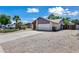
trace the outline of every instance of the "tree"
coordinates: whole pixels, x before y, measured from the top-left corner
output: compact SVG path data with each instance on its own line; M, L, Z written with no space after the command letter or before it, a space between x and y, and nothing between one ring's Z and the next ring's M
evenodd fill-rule
M54 15L55 14L50 14L48 17L48 19L61 19L62 17Z
M5 25L12 23L11 22L11 17L4 14L1 14L0 17L0 24Z
M68 25L70 20L69 19L71 18L67 17L63 17L63 19L64 25Z
M18 17L17 15L13 17L13 19L16 23L16 28L17 30L19 26L18 25L19 21L21 20L19 16Z
M79 24L79 20L77 19L73 19L75 20L70 21L75 24Z
M18 25L19 30L23 29L22 28L23 23L21 22L19 22Z

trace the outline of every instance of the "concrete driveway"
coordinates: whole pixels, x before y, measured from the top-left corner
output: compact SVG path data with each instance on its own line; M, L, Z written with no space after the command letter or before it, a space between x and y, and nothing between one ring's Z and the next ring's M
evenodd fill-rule
M60 53L62 53L67 52L65 53L79 52L79 40L77 34L79 34L79 31L77 30L64 30L56 32L51 32L37 31L29 31L27 32L25 31L13 33L10 34L10 33L6 35L7 34L5 34L1 36L0 34L0 40L1 40L0 44L1 48L1 51L5 52L14 53L24 53L29 52L33 53L31 52L38 53L47 53L45 52L50 53L57 53L55 52Z

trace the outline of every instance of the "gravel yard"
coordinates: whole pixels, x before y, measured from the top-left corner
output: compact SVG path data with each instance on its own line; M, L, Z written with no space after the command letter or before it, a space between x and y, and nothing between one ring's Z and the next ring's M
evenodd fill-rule
M36 31L40 33L28 36L21 37L14 40L7 41L2 43L0 43L0 45L4 51L4 52L11 53L27 53L28 52L33 53L31 52L36 53L68 53L79 52L79 37L78 39L79 35L79 31L77 30L61 30L63 31L54 32L50 32Z

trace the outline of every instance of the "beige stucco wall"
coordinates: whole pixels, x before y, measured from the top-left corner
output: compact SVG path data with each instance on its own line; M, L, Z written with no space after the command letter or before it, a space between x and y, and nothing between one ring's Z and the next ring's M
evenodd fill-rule
M50 22L51 26L52 27L56 27L56 30L60 30L61 23L60 25L60 23L56 24L58 23L54 23Z

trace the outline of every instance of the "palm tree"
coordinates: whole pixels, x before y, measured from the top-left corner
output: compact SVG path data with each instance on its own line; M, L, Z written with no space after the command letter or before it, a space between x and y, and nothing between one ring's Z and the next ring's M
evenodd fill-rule
M16 21L16 29L18 29L18 24L20 20L21 20L19 16L17 16L17 15L13 17L13 20Z
M68 25L70 20L69 19L71 18L67 17L63 17L63 21L65 25Z
M68 29L69 28L70 18L68 17L63 17L63 20L62 18L64 25L64 29Z

